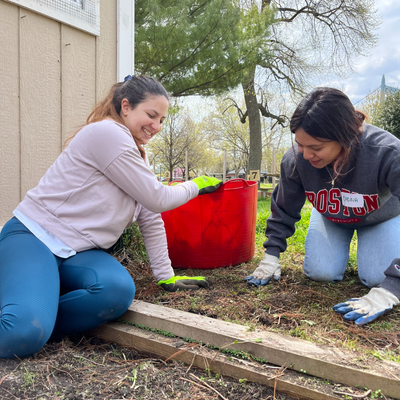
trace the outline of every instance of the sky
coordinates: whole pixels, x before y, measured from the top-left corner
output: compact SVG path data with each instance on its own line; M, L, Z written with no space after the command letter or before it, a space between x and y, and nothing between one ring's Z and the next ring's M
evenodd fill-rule
M375 0L375 4L379 14L382 18L382 22L376 32L379 37L379 41L376 47L370 50L370 55L356 59L354 65L355 73L347 79L335 81L335 87L340 88L350 97L351 101L355 104L364 98L368 93L380 87L382 75L385 75L386 85L398 88L400 88L400 0Z
M378 28L375 32L378 37L378 42L374 48L364 50L369 55L360 57L354 60L354 73L349 75L347 79L336 79L330 82L316 82L316 86L329 86L337 88L344 91L355 105L363 100L368 93L373 91L381 85L382 76L385 75L385 83L389 86L400 88L400 0L375 0L375 6L382 21ZM212 105L214 99L194 96L190 96L184 99L183 103L188 107L188 112L192 111L192 118L203 114L199 112L199 101L206 114L206 105Z

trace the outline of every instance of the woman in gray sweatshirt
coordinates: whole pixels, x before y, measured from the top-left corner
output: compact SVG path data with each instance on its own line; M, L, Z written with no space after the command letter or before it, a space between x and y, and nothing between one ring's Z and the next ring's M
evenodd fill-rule
M300 220L300 213L306 199L313 205L305 246L304 271L307 276L316 281L340 281L343 277L349 256L350 242L356 230L358 243L357 252L358 273L362 283L371 289L367 295L334 306L334 310L344 315L345 319L361 325L372 321L399 303L400 289L400 141L390 133L365 123L363 114L355 110L347 96L337 89L320 87L315 89L300 102L291 119L290 128L296 143L283 157L281 165L281 178L273 193L271 201L271 214L267 221L265 249L266 253L258 268L246 279L249 284L255 286L268 284L271 279L277 281L280 277L279 255L286 250L286 239L294 234L296 222Z

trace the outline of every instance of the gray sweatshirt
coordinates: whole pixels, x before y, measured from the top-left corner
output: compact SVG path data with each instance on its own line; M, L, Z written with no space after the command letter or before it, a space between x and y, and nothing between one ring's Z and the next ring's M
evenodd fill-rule
M29 191L17 209L44 228L77 252L95 248L108 249L117 241L125 228L137 220L140 228L153 272L156 279L169 279L174 275L168 255L167 242L164 226L160 213L177 207L196 197L198 193L198 186L192 181L169 187L162 184L151 171L148 162L143 159L129 131L125 126L110 120L104 120L100 122L90 124L82 128L41 179L37 187Z
M320 170L314 167L298 151L296 147L287 151L281 162L281 178L273 193L271 201L271 214L267 222L266 234L267 240L264 244L267 253L277 256L286 250L286 239L294 234L295 228L295 223L301 219L301 210L307 198L316 210L332 222L340 224L351 229L376 224L400 215L400 141L392 134L372 125L364 124L364 132L360 137L360 143L352 150L348 164L343 174L332 183L333 169L329 166ZM394 260L385 272L386 277L380 286L389 290L398 297L400 296L400 248L399 259ZM356 198L355 194L362 195L359 207L349 207L343 204L342 194L350 194L351 200Z

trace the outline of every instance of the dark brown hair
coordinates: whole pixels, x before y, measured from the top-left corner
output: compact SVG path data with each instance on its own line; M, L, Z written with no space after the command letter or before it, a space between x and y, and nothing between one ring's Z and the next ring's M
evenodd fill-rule
M297 107L290 121L290 129L293 134L298 128L302 128L307 134L317 139L331 141L336 141L342 145L342 150L334 164L334 171L336 177L340 175L348 161L351 149L359 143L359 137L362 132L361 128L363 123L367 116L361 112L356 110L348 97L341 91L337 89L325 87L318 87L303 98Z
M121 109L121 101L126 98L128 100L131 107L133 109L145 101L150 96L164 96L169 102L169 96L162 84L153 78L143 75L133 76L129 76L126 77L124 82L119 82L113 85L105 98L96 104L96 105L88 117L85 125L101 121L109 117L122 124L124 123L120 115ZM142 145L133 137L143 158L146 156ZM69 142L76 134L68 139Z

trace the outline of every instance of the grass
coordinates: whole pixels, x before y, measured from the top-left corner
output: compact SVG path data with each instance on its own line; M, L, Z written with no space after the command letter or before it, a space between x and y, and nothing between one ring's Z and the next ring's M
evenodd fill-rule
M253 272L263 255L263 245L266 221L270 213L270 200L259 198L255 240L256 248L254 257L246 263L232 267L203 270L175 270L178 275L203 275L211 282L210 289L193 292L166 293L155 282L150 269L138 228L134 226L127 231L116 256L126 266L136 283L137 291L136 298L144 301L227 321L247 326L251 329L263 329L308 340L313 342L332 345L352 350L360 357L368 356L400 362L400 312L398 308L369 324L362 327L355 326L352 322L346 322L331 309L333 305L351 298L365 295L369 290L358 280L356 258L357 241L356 236L352 240L348 265L343 281L336 283L313 282L305 276L302 270L304 254L304 246L311 210L311 204L304 205L301 219L296 225L296 232L288 241L288 250L281 255L282 277L279 282L256 288L245 285L244 278Z

